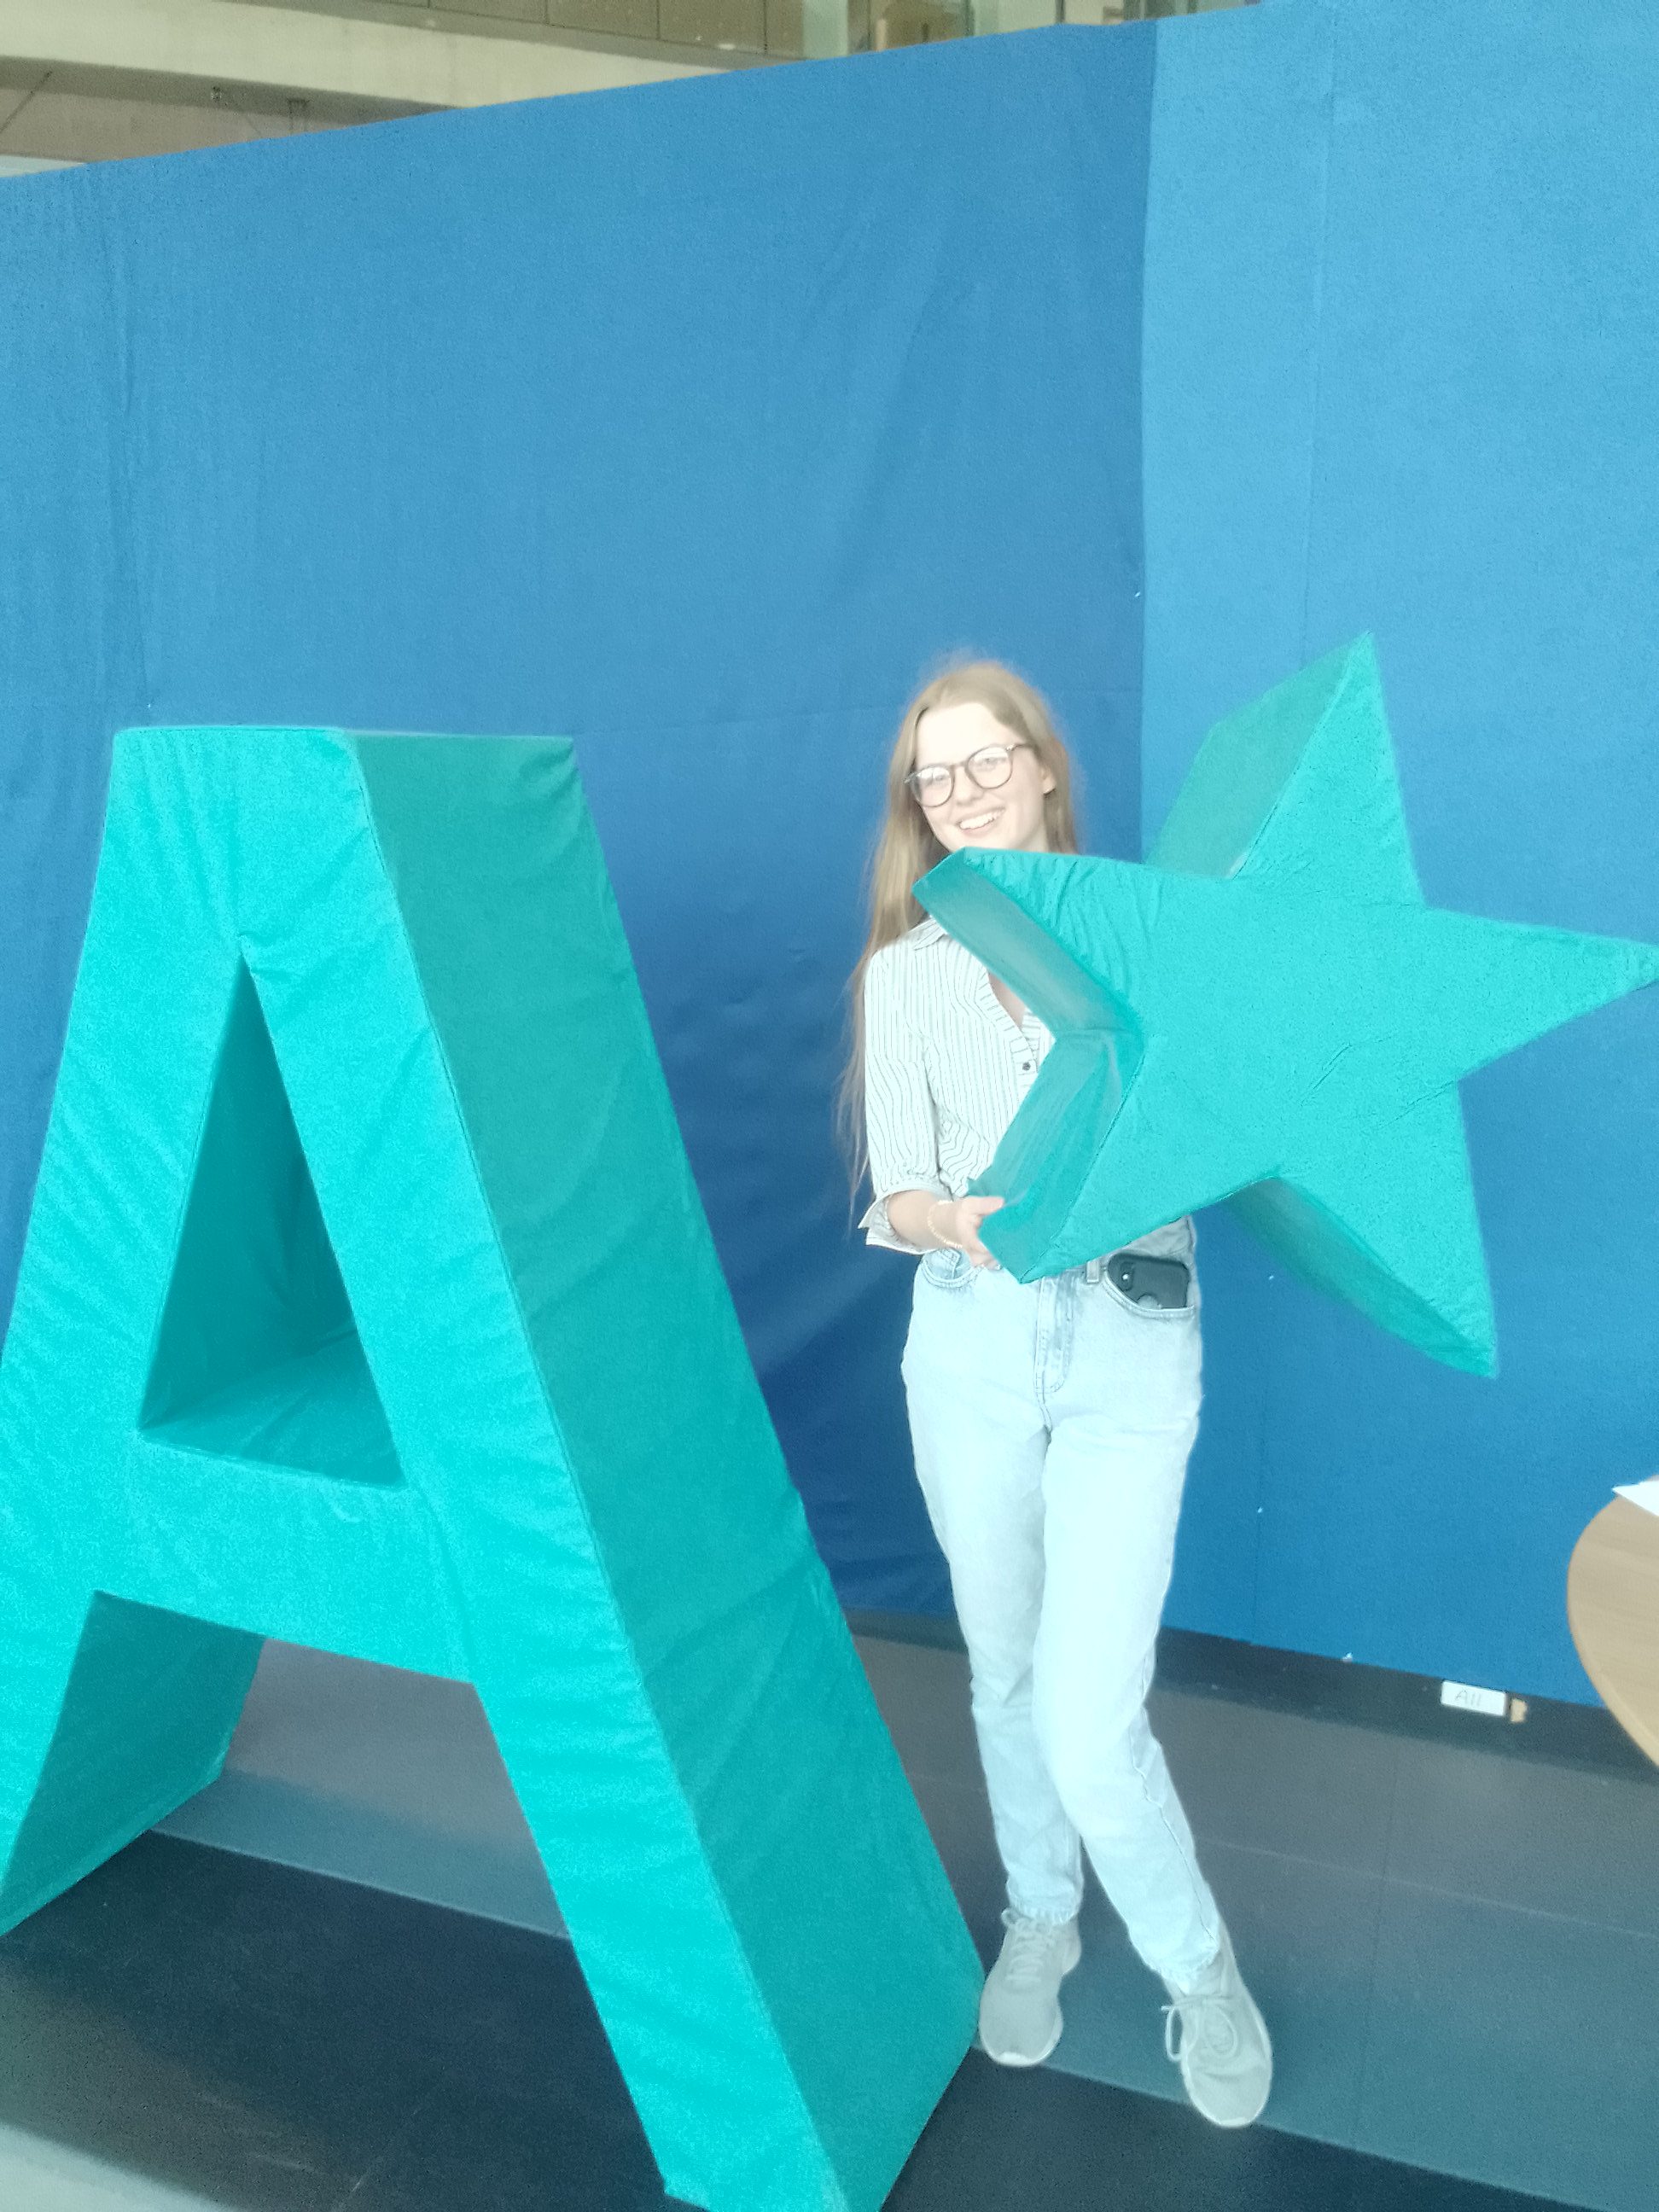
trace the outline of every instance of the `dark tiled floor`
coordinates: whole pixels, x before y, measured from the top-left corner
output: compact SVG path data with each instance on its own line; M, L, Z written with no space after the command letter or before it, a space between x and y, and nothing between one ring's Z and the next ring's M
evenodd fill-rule
M1535 1913L1394 1881L1385 1885L1361 2115L1353 2138L1385 2154L1402 2152L1450 2171L1526 2174L1528 2187L1586 2204L1650 2212L1659 2204L1659 2040L1653 2017L1659 2001L1659 1942L1578 1919Z
M547 1932L563 1932L555 1899L476 1692L470 1686L272 1642L267 1644L222 1778L162 1823L163 1831Z
M1443 1711L1432 1684L1189 1636L1165 1638L1152 1707L1211 1875L1273 2027L1279 2057L1271 2128L1609 2212L1659 2212L1650 2084L1659 2078L1659 2014L1643 1996L1659 1981L1659 1779L1599 1713L1536 1706L1524 1729ZM481 1711L465 1686L270 1646L223 1779L168 1822L168 1829L548 1931L562 1924ZM998 1937L1002 1887L969 1720L964 1661L943 1624L925 1643L866 1632L863 1659L976 1938L988 1955ZM1085 1963L1067 1987L1068 2026L1054 2067L1176 2105L1181 2087L1161 2049L1160 1990L1130 1953L1114 1916L1097 1894L1089 1903ZM295 1966L245 1929L275 1987ZM535 2076L496 2084L533 2098Z
M1636 1759L1606 1769L1524 1753L1506 1723L1411 1716L1404 1730L1164 1686L1154 1692L1152 1713L1200 1843L1200 1854L1275 2038L1271 2128L1601 2212L1659 2212L1659 1778ZM865 1639L866 1665L976 1938L988 1949L995 1935L1002 1880L973 1762L963 1659L951 1649ZM1134 1957L1111 1910L1093 1889L1085 1912L1085 1962L1066 1987L1066 2031L1051 2066L1172 2102L1182 2094L1161 2047L1161 1988Z
M1255 1931L1255 1956L1285 2031L1279 2123L1364 2148L1611 2212L1655 2212L1659 2198L1654 2086L1659 2080L1659 1941L1654 1934L1659 1850L1659 1789L1650 1780L1519 1759L1472 1734L1462 1747L1348 1730L1370 1765L1342 1774L1350 1822L1370 1828L1376 1844L1366 1851L1284 1776L1286 1834L1243 1855L1230 1839L1261 1816L1249 1777L1260 1717L1235 1707L1231 1760L1212 1735L1218 1717L1167 1700L1159 1717L1182 1785L1200 1801L1200 1827L1226 1909ZM1358 2057L1359 2097L1349 2124L1334 2101L1322 2110L1308 2069L1313 2042L1336 2043ZM1304 1942L1310 1911L1322 1911L1333 1882L1348 1890L1351 1941ZM1206 1803L1200 1768L1216 1793Z
M244 2212L665 2212L668 2204L568 1947L556 1939L169 1838L150 1836L0 1942L0 2202L9 2212L114 2212L129 2204L182 2212L182 2201ZM1182 2106L1057 2071L1016 2075L973 2056L957 2076L890 2197L895 2212L1043 2212L1109 2203L1126 2212L1539 2212L1536 2203L1264 2129L1223 2136Z

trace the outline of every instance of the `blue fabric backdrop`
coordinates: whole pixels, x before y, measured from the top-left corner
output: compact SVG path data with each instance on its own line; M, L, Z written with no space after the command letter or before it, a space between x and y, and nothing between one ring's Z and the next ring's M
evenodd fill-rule
M574 734L700 1186L816 1534L849 1603L932 1609L945 1588L912 1486L896 1372L908 1270L848 1239L827 1111L882 761L902 700L933 656L959 645L1009 655L1050 689L1083 757L1096 848L1128 854L1158 824L1209 720L1362 628L1377 633L1428 895L1495 915L1659 938L1655 390L1659 388L1659 43L1645 0L1279 1L1137 30L1069 31L458 116L7 184L0 197L0 1309L9 1294L90 882L109 734L126 720L266 719ZM1465 1086L1504 1364L1495 1386L1450 1375L1283 1280L1222 1220L1204 1221L1208 1411L1186 1510L1170 1619L1262 1642L1584 1698L1561 1602L1567 1553L1609 1486L1659 1462L1659 994L1548 1037Z
M1139 307L1153 37L1015 40L464 114L9 183L0 189L0 870L13 945L0 975L0 1313L9 1302L90 885L109 737L125 721L297 721L574 736L704 1201L817 1538L848 1601L885 1608L942 1606L945 1583L910 1475L896 1370L909 1269L852 1241L829 1116L842 1041L842 988L860 939L860 878L896 716L931 661L960 646L1010 657L1047 685L1081 752L1095 839L1124 854L1137 842L1139 609Z
M1376 634L1420 875L1431 901L1504 918L1659 940L1659 28L1646 0L1439 0L1432 9L1382 0L1283 1L1255 12L1163 27L1154 115L1144 338L1146 568L1145 817L1158 826L1209 720L1364 628ZM1659 1466L1659 992L1648 992L1540 1041L1463 1085L1472 1160L1495 1291L1501 1370L1495 1385L1452 1374L1271 1272L1256 1248L1218 1222L1205 1242L1209 1395L1169 1617L1224 1634L1536 1692L1589 1698L1565 1619L1565 1567L1578 1532L1618 1482Z

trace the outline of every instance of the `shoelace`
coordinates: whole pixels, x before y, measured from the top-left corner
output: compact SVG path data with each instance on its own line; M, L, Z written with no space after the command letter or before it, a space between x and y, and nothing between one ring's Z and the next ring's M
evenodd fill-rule
M1223 1994L1219 1992L1196 1992L1164 2005L1164 2048L1170 2061L1178 2062L1182 2051L1191 2044L1202 2050L1207 2044L1216 2058L1224 2063L1237 2054L1242 2043ZM1182 2033L1177 2042L1177 2022Z
M1050 1948L1060 1933L1060 1929L1006 1911L1003 1919L1009 1933L1004 1981L1014 1984L1042 1978Z

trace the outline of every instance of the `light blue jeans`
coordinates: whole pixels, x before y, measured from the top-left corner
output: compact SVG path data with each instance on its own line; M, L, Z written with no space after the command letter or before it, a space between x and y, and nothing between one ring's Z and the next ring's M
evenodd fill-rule
M1035 1919L1067 1920L1082 1900L1084 1849L1145 1964L1173 1980L1189 1981L1214 1955L1219 1938L1216 1904L1198 1866L1191 1832L1146 1713L1188 1459L1199 1427L1201 1353L1195 1279L1185 1310L1137 1309L1092 1265L1024 1286L1003 1270L976 1270L957 1252L939 1251L920 1262L902 1364L918 1477L950 1573L971 1669L973 1715L1011 1905Z

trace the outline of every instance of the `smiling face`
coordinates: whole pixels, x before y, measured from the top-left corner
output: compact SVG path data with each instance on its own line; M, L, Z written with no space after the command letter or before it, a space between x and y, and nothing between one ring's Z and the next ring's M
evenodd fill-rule
M929 828L945 850L999 848L1039 852L1049 849L1044 805L1045 796L1054 788L1054 779L1043 767L1036 751L978 702L967 702L930 708L916 725L915 768L949 767L954 770L952 792L942 805L921 809ZM990 745L1012 749L1009 780L991 789L980 788L962 763Z

